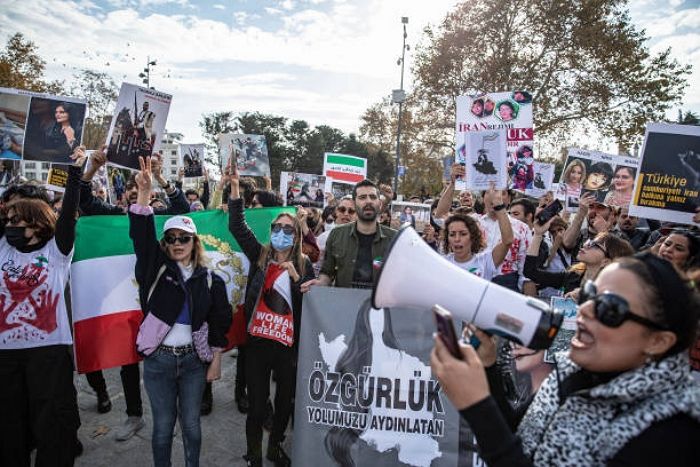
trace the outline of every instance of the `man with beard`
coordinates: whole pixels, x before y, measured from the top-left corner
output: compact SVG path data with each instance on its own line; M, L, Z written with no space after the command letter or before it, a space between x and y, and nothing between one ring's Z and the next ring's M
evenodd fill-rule
M302 292L306 292L314 285L329 285L333 284L337 287L371 288L376 278L376 274L387 250L396 231L378 223L378 216L382 209L382 204L377 186L369 180L364 180L355 185L353 192L357 220L337 227L332 230L327 240L324 259L318 279L314 279L301 285Z
M648 230L638 228L638 218L634 216L630 216L627 208L623 208L618 220L618 228L636 251L640 251L647 241L649 237L650 233Z

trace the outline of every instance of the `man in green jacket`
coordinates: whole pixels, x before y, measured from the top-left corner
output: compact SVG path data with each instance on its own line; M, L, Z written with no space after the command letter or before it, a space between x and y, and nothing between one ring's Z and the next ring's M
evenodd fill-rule
M371 288L379 268L384 260L384 256L396 232L395 230L379 224L377 218L382 209L382 202L379 197L379 191L376 185L368 180L363 180L354 186L353 195L358 220L335 228L329 235L326 245L324 260L318 278L302 284L301 288L302 292L308 291L311 286L318 285L359 288Z

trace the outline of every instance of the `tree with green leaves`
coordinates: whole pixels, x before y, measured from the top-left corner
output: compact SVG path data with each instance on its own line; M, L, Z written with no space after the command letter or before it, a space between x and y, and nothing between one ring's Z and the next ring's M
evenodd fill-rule
M58 81L46 81L44 75L46 63L38 54L38 48L35 43L25 38L23 34L18 32L9 38L4 49L0 51L0 87L14 88L37 92L44 92L54 94L60 94L63 89L63 83Z

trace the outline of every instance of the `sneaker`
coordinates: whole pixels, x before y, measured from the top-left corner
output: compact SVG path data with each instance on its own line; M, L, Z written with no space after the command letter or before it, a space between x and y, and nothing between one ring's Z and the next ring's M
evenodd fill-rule
M291 460L287 454L283 450L280 443L269 442L267 450L266 457L268 460L272 461L275 467L291 467Z
M111 411L112 407L111 401L107 392L103 392L97 393L97 412L101 414L107 413Z
M258 458L247 455L243 456L243 458L246 462L246 466L249 467L261 467L263 466L262 462L262 458Z
M129 439L135 435L138 431L144 427L144 422L142 417L138 416L129 416L125 422L117 429L116 434L116 441L125 441Z

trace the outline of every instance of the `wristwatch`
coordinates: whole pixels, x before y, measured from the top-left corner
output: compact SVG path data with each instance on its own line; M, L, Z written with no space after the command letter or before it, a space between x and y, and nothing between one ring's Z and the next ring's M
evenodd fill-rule
M502 203L501 204L494 206L493 205L493 210L496 211L500 211L505 209L506 207L506 205Z

